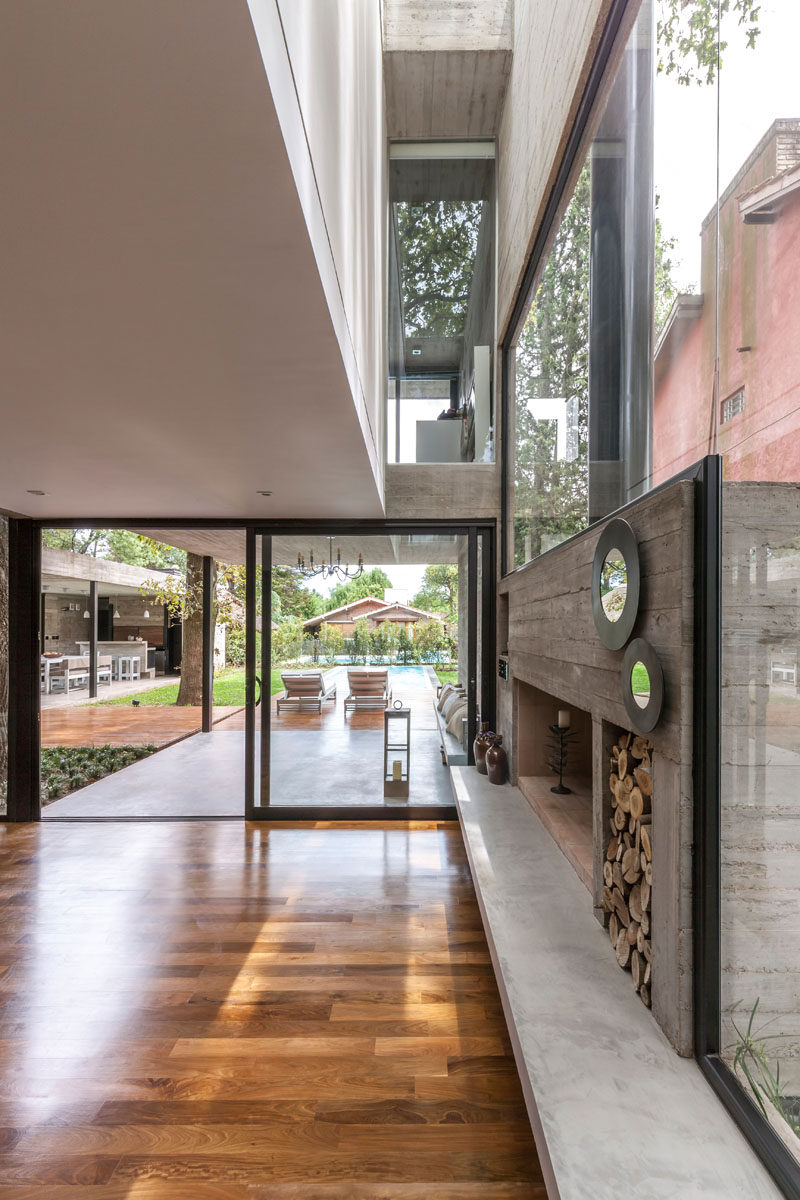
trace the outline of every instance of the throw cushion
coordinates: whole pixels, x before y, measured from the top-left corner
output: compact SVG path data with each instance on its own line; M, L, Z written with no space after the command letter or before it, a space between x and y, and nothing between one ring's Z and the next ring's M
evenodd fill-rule
M454 692L449 696L442 709L442 715L445 723L449 720L449 716L456 705L464 698L462 693L454 690Z
M462 734L462 721L467 715L467 703L465 699L461 704L457 705L452 711L447 722L447 731L460 741Z

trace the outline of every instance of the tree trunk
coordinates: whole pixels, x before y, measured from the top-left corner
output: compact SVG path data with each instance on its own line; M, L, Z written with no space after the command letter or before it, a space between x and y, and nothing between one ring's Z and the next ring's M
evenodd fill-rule
M187 551L186 568L186 603L182 626L182 650L180 682L177 705L200 706L202 702L202 658L203 622L202 599L203 557ZM212 596L213 590L214 572L212 576Z

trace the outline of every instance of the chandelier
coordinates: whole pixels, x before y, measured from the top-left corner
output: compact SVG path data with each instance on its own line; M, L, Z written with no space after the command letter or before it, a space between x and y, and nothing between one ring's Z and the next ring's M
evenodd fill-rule
M328 537L329 547L328 561L323 560L322 565L317 565L314 559L313 550L309 550L308 566L304 556L298 553L297 562L297 568L305 577L309 578L321 575L323 580L336 577L342 580L355 579L364 572L363 557L359 552L357 569L351 570L348 563L343 567L341 563L341 551L337 548L335 562L333 551L333 537Z

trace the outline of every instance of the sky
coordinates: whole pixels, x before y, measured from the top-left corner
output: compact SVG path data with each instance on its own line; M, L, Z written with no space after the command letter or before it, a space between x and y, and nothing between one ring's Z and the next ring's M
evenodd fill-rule
M371 564L365 563L365 572L372 570L375 566L379 566L391 581L393 588L407 591L409 601L419 591L425 569L425 565ZM316 591L327 597L337 582L342 582L335 579L323 581L318 578L309 582L308 586L310 590Z
M796 0L764 0L760 7L760 33L754 49L746 49L745 36L731 13L723 17L722 39L729 43L724 53L720 81L720 188L723 192L738 169L776 118L800 118L800 87L796 53L800 44L800 2ZM676 279L681 289L699 282L701 222L715 204L716 86L682 86L663 74L656 77L655 106L655 182L659 200L658 212L666 235L678 238Z

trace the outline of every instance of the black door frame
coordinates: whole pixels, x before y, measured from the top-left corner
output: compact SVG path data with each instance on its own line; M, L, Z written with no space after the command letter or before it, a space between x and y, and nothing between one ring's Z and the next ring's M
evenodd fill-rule
M427 805L387 806L382 804L350 806L286 805L256 802L265 795L269 798L270 775L270 741L271 601L272 537L305 534L310 536L404 534L439 532L467 538L468 752L468 764L474 763L472 746L477 729L478 570L479 540L481 549L481 663L482 693L480 699L482 718L494 720L495 600L496 524L493 520L464 522L395 520L302 520L248 523L246 531L246 616L245 813L247 820L272 821L307 820L345 821L360 820L452 820L458 816L454 805ZM259 536L261 541L262 597L262 634L260 662L256 655L256 572ZM256 727L256 707L261 706L260 731ZM256 771L256 748L260 764Z

